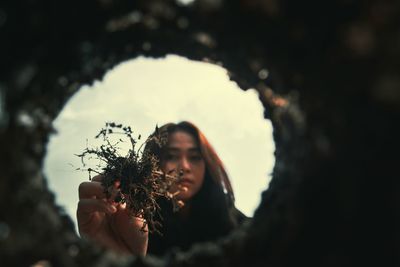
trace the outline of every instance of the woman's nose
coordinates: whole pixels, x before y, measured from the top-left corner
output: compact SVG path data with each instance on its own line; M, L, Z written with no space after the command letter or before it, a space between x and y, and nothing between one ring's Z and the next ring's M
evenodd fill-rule
M180 166L179 167L184 170L186 170L184 171L190 170L190 163L187 157L182 157L180 162Z

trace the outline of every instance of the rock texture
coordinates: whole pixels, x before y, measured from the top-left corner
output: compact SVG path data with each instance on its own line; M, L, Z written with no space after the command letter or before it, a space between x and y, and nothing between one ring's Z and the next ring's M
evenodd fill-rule
M171 0L109 0L65 1L31 0L1 2L0 7L0 178L0 257L2 266L30 266L36 263L45 266L360 266L367 264L382 266L398 266L400 262L400 191L398 171L399 162L398 151L400 108L400 2L393 0L366 1L348 0L327 1L263 0L198 0L187 6ZM242 89L255 88L260 92L260 102L265 106L265 117L273 121L276 146L276 164L270 188L263 193L263 198L251 224L219 243L195 246L188 254L173 250L165 258L123 259L83 242L74 234L71 222L54 203L54 195L48 191L41 167L48 138L52 131L51 123L68 99L83 84L101 78L106 71L122 61L141 55L163 57L168 53L174 53L188 58L223 65Z

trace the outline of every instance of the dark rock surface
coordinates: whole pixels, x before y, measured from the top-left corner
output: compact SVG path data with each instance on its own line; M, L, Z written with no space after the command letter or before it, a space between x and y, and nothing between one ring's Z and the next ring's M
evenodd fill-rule
M369 263L378 266L399 266L400 244L399 144L400 99L400 2L393 0L366 1L346 0L331 1L259 0L198 0L188 7L169 0L118 1L114 0L61 1L30 0L26 1L8 1L0 3L0 254L1 266L30 266L41 259L51 266L361 266ZM54 195L49 192L41 169L47 141L52 130L51 123L71 95L83 84L101 78L106 71L122 61L141 55L163 58L169 52L195 60L214 62L228 69L231 77L243 90L252 87L259 91L266 117L273 121L276 146L276 163L272 181L250 225L220 243L197 246L189 253L172 252L164 258L122 259L83 242L74 234L72 223L54 203Z

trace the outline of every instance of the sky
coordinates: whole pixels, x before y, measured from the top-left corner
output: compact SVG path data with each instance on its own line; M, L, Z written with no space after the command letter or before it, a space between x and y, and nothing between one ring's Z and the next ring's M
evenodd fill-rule
M156 59L141 57L121 63L107 73L101 81L95 81L91 86L85 85L70 99L53 123L57 133L52 135L47 147L44 169L50 188L56 195L56 200L71 217L76 225L76 209L78 201L78 187L80 183L89 180L88 172L75 170L83 166L76 154L81 154L86 147L97 147L102 143L94 138L107 121L131 126L135 136L141 134L142 140L154 131L156 125L162 125L168 122L191 121L200 128L214 148L224 164L231 180L235 195L237 208L248 216L252 216L260 201L261 194L268 186L275 161L273 153L275 148L272 136L272 124L263 118L263 108L254 89L243 91L234 82L230 81L225 69L214 64L193 61L169 54L166 58ZM122 147L122 155L129 147Z

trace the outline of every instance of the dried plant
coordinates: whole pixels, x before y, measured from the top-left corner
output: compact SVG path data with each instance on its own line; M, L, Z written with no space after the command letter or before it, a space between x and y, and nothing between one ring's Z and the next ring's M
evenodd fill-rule
M104 163L102 168L100 165L95 168L85 168L89 173L90 180L92 171L102 175L102 182L107 198L119 203L126 203L131 216L139 217L144 219L143 232L148 225L149 231L161 234L159 230L161 222L156 219L156 214L160 215L160 208L156 201L160 197L164 197L172 201L173 205L175 211L183 206L183 202L176 199L176 195L180 192L170 192L171 187L180 180L182 174L174 170L169 173L164 173L160 167L160 159L155 155L148 151L143 151L143 147L149 142L154 142L161 149L167 142L168 137L166 133L161 133L156 125L155 133L148 138L137 150L136 147L137 141L132 136L132 131L131 127L111 122L104 127L95 138L103 138L104 144L95 149L87 148L81 154L77 155L81 160L84 167L86 166L85 161L86 157L97 158ZM118 144L124 141L123 137L131 142L131 147L125 157L119 154ZM118 134L123 135L116 143L112 144L108 136ZM140 140L140 134L137 139Z

